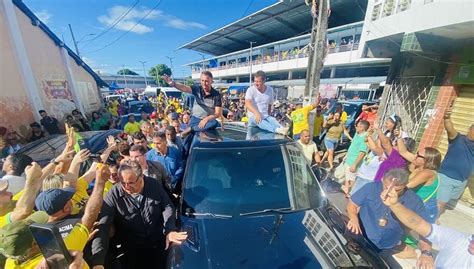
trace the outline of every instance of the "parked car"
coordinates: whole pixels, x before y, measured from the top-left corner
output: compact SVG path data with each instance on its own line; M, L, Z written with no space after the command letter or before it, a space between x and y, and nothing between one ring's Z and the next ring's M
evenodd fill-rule
M67 141L66 135L62 134L55 134L57 135L52 135L27 144L21 148L18 152L30 156L34 161L39 163L42 166L46 165L49 161L58 156L63 150ZM102 131L91 131L79 133L85 141L86 140L88 145L90 145L89 149L92 154L101 153L107 146L107 142L106 140L109 135L116 136L122 131L113 129L112 130Z
M347 114L347 122L346 120L345 125L348 129L352 137L355 133L355 121L362 111L362 106L365 105L373 105L377 103L378 102L363 100L352 100L350 101L339 101L333 104L330 109L328 109L324 114L325 119L330 113L334 113L336 109L336 105L339 104L343 105L343 109ZM346 138L344 135L343 139L346 140Z
M168 256L167 268L300 268L342 268L365 267L388 268L385 262L377 256L375 249L363 236L352 236L346 233L344 217L328 200L318 181L295 142L290 141L281 136L267 133L258 129L249 130L239 127L226 126L225 131L206 132L196 135L187 163L187 169L184 177L180 202L177 213L181 230L187 232L189 238L181 245L172 245Z

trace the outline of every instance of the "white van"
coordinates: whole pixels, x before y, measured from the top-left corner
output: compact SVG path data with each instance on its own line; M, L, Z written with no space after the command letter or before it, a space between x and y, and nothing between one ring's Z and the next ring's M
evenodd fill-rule
M182 92L173 87L150 87L150 86L145 89L144 94L149 97L154 96L152 97L156 97L157 91L158 89L164 94L165 98L166 99L174 97L179 98L183 97L182 96Z

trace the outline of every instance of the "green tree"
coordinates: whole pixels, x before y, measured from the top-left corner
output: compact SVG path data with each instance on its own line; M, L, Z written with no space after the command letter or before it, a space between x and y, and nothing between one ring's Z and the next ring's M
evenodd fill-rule
M139 74L129 69L125 68L126 69L122 69L117 72L118 75L139 75Z
M192 76L190 76L186 78L184 84L185 82L185 85L189 86L193 86L194 82L194 80L190 77Z
M162 85L169 86L166 82L165 83L161 77L162 76L166 74L166 75L171 76L172 73L170 68L165 64L159 64L151 68L148 73L149 73L150 76L154 77L156 82L158 85Z

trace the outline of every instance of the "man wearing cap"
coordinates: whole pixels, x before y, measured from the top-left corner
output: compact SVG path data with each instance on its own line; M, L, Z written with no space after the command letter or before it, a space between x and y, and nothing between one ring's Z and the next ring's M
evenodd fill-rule
M138 132L140 132L140 123L136 122L135 120L135 116L132 114L131 113L128 117L128 121L126 125L124 127L124 132L128 134L128 135L132 135Z
M26 219L21 221L14 222L0 229L0 253L7 257L5 268L35 268L41 262L43 258L28 226L34 223L45 224L48 220L48 216L46 212L38 211ZM65 247L69 250L78 251L82 251L88 241L89 234L98 215L103 201L102 197L104 186L110 175L109 169L103 165L96 171L96 184L86 207L84 215L79 223L75 224L69 235L64 238Z

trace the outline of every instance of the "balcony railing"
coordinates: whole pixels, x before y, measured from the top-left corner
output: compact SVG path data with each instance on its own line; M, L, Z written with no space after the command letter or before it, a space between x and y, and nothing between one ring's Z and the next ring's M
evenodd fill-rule
M306 50L296 50L286 51L275 53L272 57L271 55L261 56L250 62L254 65L283 61L301 58L305 58L309 56L309 52L305 49ZM221 70L231 69L241 67L245 67L250 65L249 61L244 62L237 62L219 66L215 67L208 67L196 66L192 68L192 73L198 73L204 70L212 71ZM328 49L328 54L343 52L359 49L359 42L342 45L334 46L330 46Z

